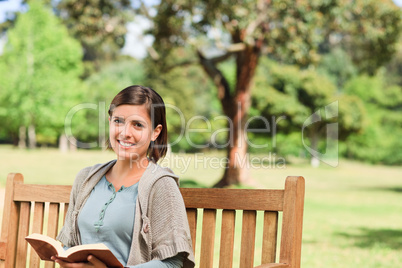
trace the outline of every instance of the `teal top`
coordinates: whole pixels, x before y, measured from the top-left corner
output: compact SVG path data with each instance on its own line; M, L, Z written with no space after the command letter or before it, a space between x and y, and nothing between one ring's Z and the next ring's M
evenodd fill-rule
M104 243L113 253L122 264L126 266L130 250L131 242L133 234L133 230L136 206L136 201L138 194L138 183L127 187L123 186L117 192L112 183L108 182L104 175L93 189L78 218L78 223L82 244ZM153 261L143 264L129 267L140 267L171 268L182 267L183 263L183 258L180 254L176 256L162 261Z

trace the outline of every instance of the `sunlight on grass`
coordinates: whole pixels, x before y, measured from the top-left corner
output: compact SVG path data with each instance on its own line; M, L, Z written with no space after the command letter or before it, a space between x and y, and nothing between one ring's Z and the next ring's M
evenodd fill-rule
M379 267L384 268L399 267L402 262L402 224L402 168L370 165L357 162L341 160L339 166L335 168L323 165L318 168L311 168L305 160L279 168L274 166L270 168L255 168L249 172L253 180L248 187L261 188L283 188L286 177L291 175L306 177L306 191L303 234L302 259L302 267L327 268L361 267L370 268ZM11 172L23 172L26 183L72 184L77 172L84 167L114 159L114 154L110 152L80 150L76 152L63 154L54 149L47 149L31 151L14 149L8 146L0 146L0 157L2 161L0 168L0 186L4 187L7 174ZM204 165L204 161L208 162L213 157L224 157L223 152L196 155L176 154L170 156L165 164L173 169L183 181L183 185L191 187L209 187L215 183L223 173L223 169L211 167L211 163ZM219 222L215 233L220 233ZM239 254L235 254L236 258L238 263ZM219 248L218 239L215 248ZM241 232L236 229L236 234Z

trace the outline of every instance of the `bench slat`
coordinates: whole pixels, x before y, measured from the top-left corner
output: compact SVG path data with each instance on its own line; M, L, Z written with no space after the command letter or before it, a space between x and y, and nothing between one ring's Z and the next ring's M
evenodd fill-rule
M243 213L243 219L242 228L241 243L240 264L240 268L244 268L253 267L254 259L255 240L256 222L256 211L244 210Z
M63 225L65 221L65 220L69 205L68 203L65 203L64 206L63 221Z
M232 267L233 261L234 238L235 230L235 210L222 210L222 220L221 235L220 250L219 267L221 268Z
M303 215L304 200L305 182L303 177L288 177L285 183L286 194L284 197L285 209L282 220L282 234L280 254L280 262L287 263L292 267L300 267L301 255L302 223Z
M47 236L54 238L56 237L58 229L59 218L59 214L60 204L56 203L50 203L49 205L49 209L47 214L48 218L47 232ZM54 262L45 262L45 268L52 268L56 267Z
M201 243L200 264L200 268L208 268L213 267L214 248L215 236L216 211L211 209L204 209L203 214L202 232Z
M262 255L261 263L273 263L275 262L276 254L277 240L278 222L278 212L265 212L264 215L263 233L262 252L266 253Z
M17 241L16 267L24 267L26 266L27 256L27 241L26 243L25 238L29 233L29 224L31 207L31 203L29 202L22 202L20 205L20 215L18 236Z
M41 202L35 202L34 207L34 213L32 225L32 233L43 233L43 228L44 210L45 204ZM31 250L30 259L30 267L35 268L39 268L40 260L39 256L38 256L34 250Z
M194 253L195 253L196 238L197 222L197 209L186 209L187 213L187 216L190 230L190 234L192 238L192 245Z
M71 186L63 185L39 185L33 184L29 185L19 184L15 186L15 190L13 199L16 201L24 201L45 202L68 203L70 195L71 190Z
M50 203L49 206L48 217L47 236L54 238L56 238L57 232L58 231L59 215L60 204L54 203Z
M252 210L275 211L283 211L283 202L284 190L273 190L239 189L209 189L180 188L182 195L187 208L206 208L217 209L240 210Z
M4 255L5 261L0 263L6 267L15 267L15 262L17 243L17 237L19 218L18 220L20 206L13 201L13 197L15 186L23 183L23 178L22 174L16 173L10 173L7 178L3 215L2 224L1 241L6 243L5 253Z

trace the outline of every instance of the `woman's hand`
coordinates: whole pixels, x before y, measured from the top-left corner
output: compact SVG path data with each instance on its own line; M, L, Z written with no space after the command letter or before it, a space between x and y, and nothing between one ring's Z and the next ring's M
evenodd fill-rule
M57 258L57 256L53 256L50 258L60 265L60 267L65 268L107 268L107 266L105 264L95 257L91 255L89 255L87 261L88 259L88 262L72 263L65 262Z

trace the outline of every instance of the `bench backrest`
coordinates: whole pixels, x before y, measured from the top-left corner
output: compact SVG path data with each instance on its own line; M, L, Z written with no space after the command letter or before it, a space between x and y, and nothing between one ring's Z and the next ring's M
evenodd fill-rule
M287 177L285 184L285 188L280 190L222 189L180 188L186 206L194 250L196 255L196 262L199 267L219 267L228 268L232 267L234 257L239 259L240 268L247 268L254 267L254 259L258 256L257 264L263 264L259 267L283 267L300 268L301 246L304 199L304 179L300 177ZM41 261L35 252L28 250L28 246L24 238L31 233L43 233L54 238L63 224L69 201L71 186L24 184L22 174L16 173L10 173L7 179L0 244L0 267L39 267ZM54 262L45 262L45 267L54 267ZM281 218L282 228L277 228Z

